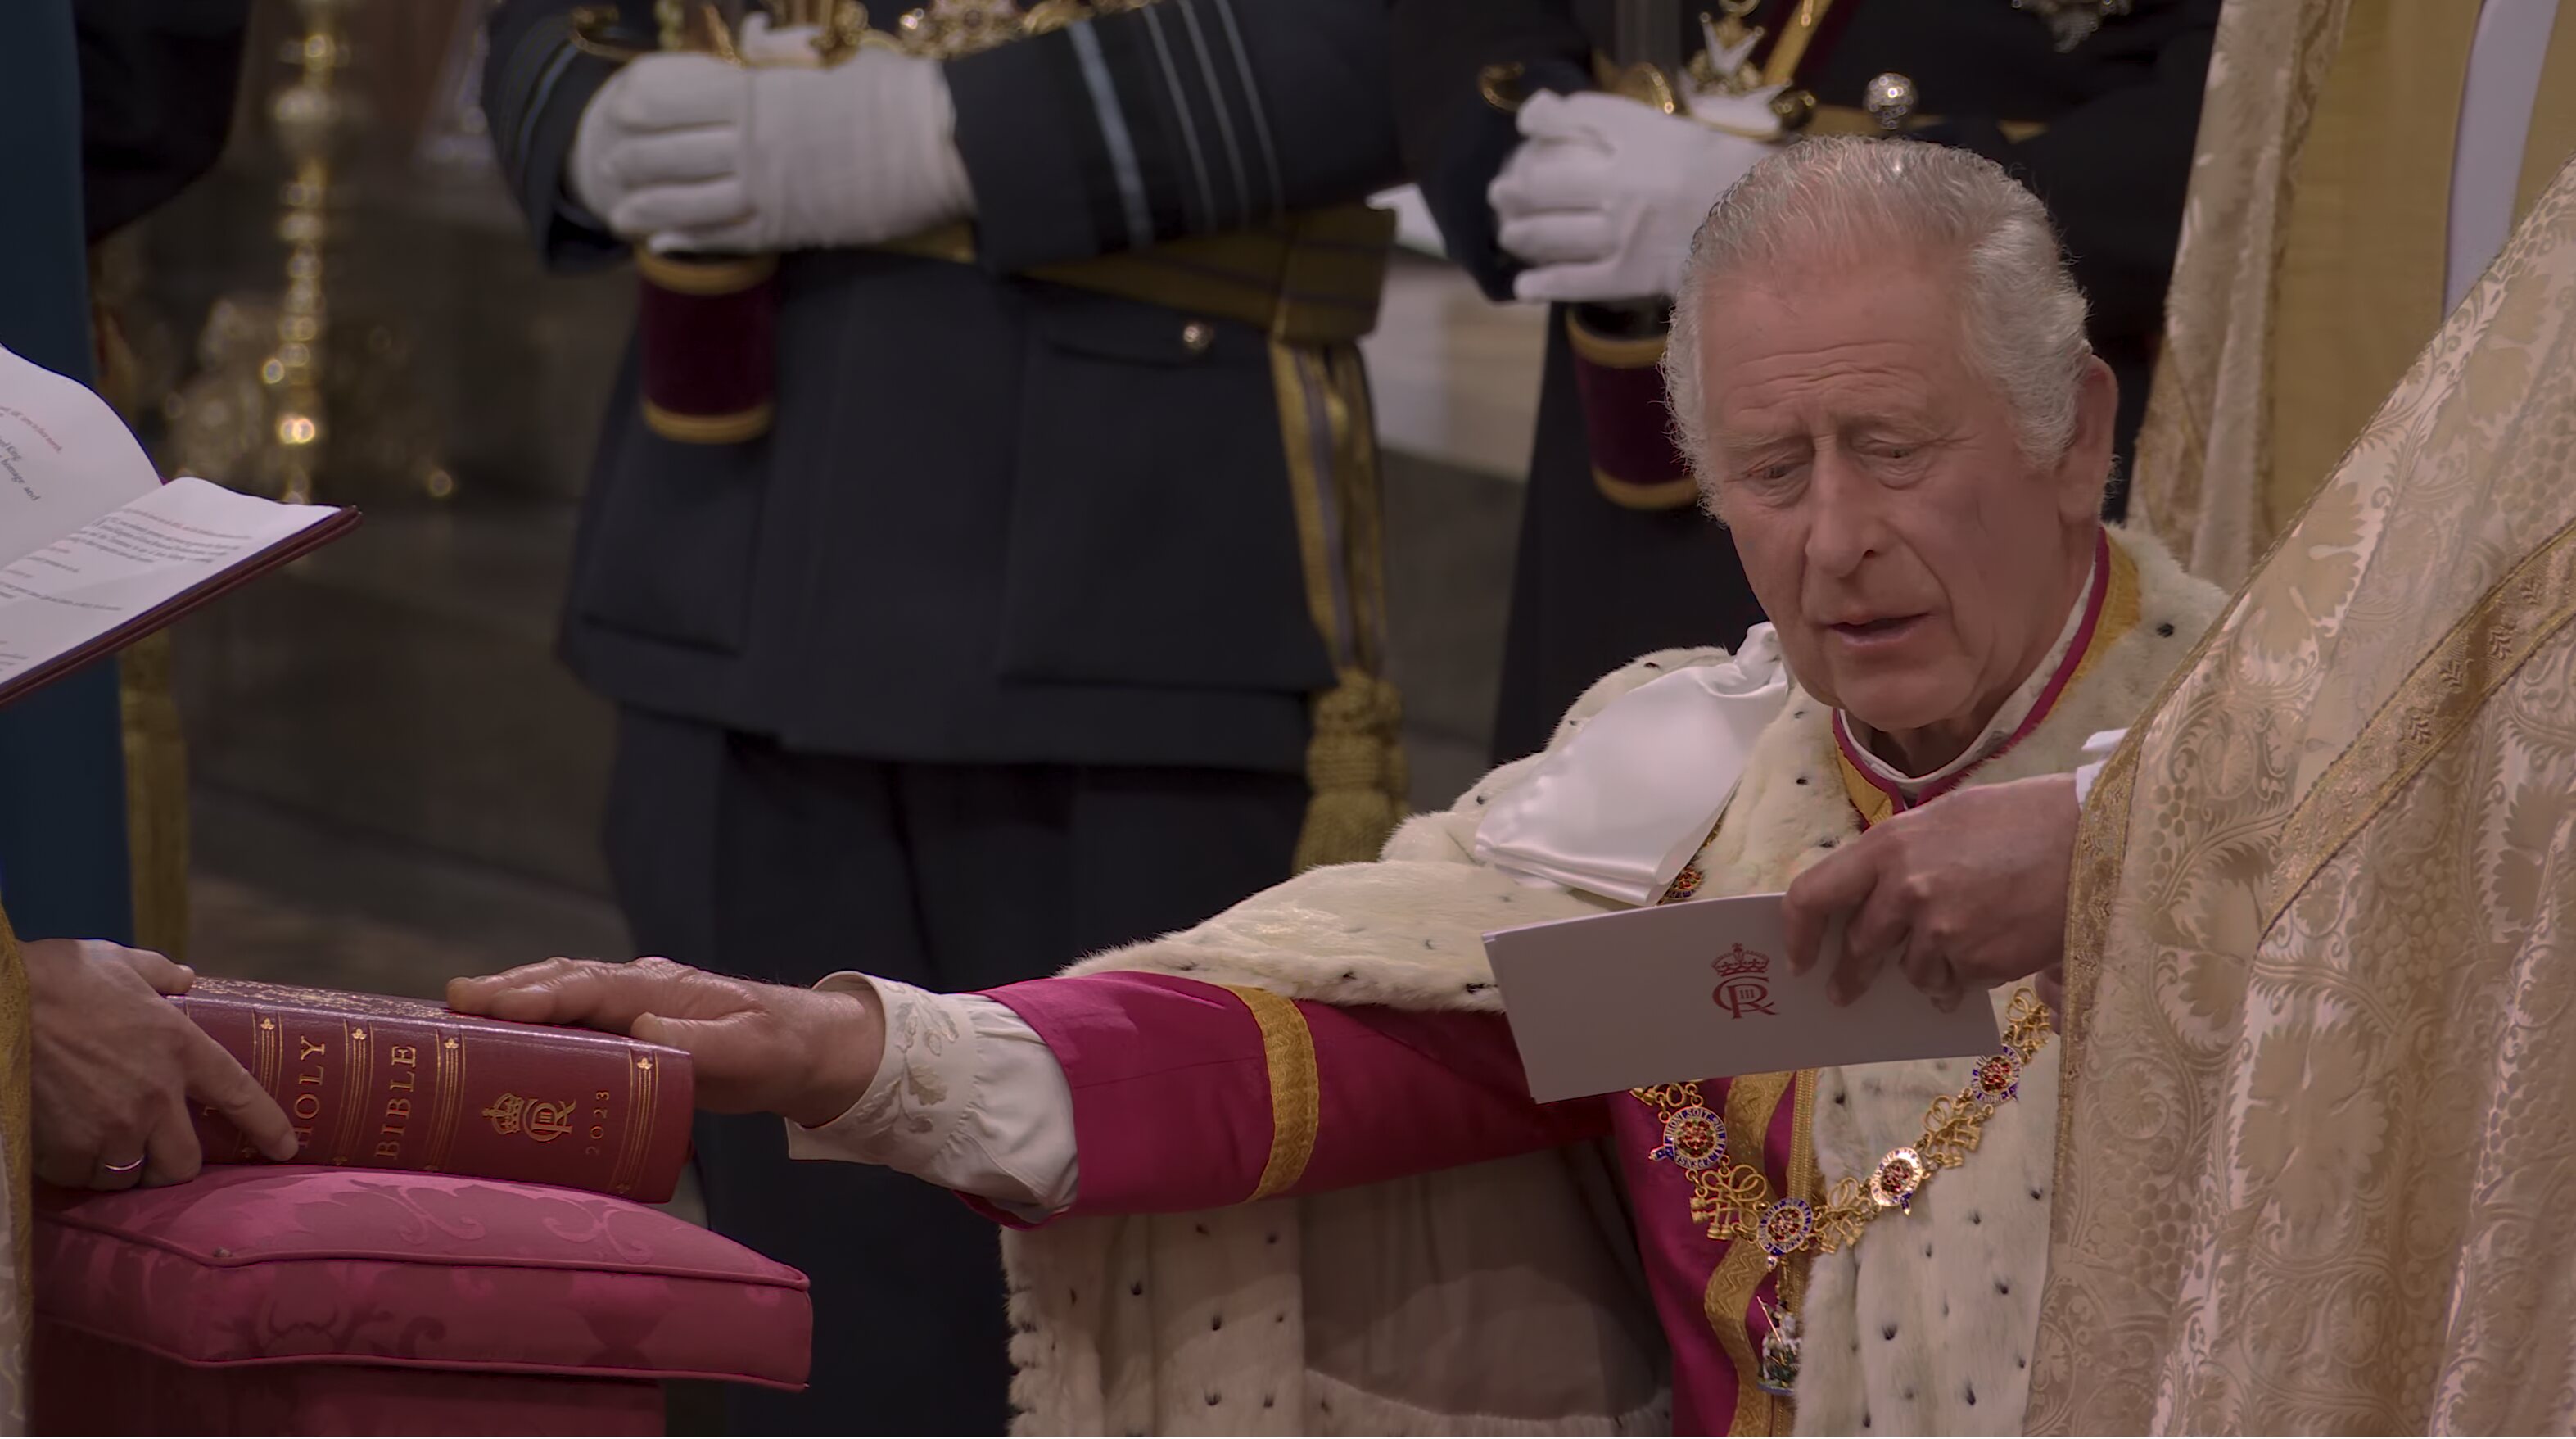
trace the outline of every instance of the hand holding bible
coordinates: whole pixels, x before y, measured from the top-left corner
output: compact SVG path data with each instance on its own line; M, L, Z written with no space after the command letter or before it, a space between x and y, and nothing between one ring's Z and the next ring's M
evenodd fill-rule
M452 979L446 999L457 1012L523 1022L588 1026L679 1049L692 1056L699 1107L720 1112L771 1112L808 1125L825 1125L855 1103L876 1073L884 1046L884 1016L872 998L765 984L713 974L658 957L623 963L557 957L490 976Z
M44 940L22 946L31 1005L35 1173L51 1184L104 1189L182 1182L197 1175L204 1157L189 1116L192 1105L207 1106L232 1122L267 1158L294 1158L299 1144L284 1112L237 1061L164 998L188 991L194 973L158 954L98 941Z

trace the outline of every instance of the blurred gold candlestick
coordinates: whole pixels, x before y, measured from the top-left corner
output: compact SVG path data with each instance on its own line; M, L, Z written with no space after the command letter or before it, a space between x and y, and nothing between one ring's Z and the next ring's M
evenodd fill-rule
M326 281L334 159L355 119L353 102L337 83L348 63L347 18L362 0L296 0L306 32L289 46L286 58L299 67L298 78L275 95L269 112L291 175L282 188L277 234L287 247L286 284L279 303L275 350L260 369L271 418L263 477L289 502L310 502L330 435L324 395L323 349L329 316Z

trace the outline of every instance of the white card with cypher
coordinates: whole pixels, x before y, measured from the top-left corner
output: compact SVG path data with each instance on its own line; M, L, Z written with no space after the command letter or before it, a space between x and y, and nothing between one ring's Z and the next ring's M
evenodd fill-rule
M1503 930L1483 938L1534 1100L1548 1102L1667 1083L1821 1067L1989 1054L2001 1039L1991 1007L1979 994L1945 1014L1891 964L1850 1006L1832 1006L1826 992L1840 947L1839 927L1826 936L1817 962L1803 975L1790 972L1781 894L1765 894L1686 902Z

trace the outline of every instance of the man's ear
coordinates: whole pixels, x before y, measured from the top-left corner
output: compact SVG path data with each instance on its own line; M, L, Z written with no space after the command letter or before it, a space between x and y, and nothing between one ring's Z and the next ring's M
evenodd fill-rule
M2100 516L2113 458L2119 383L2111 370L2098 356L2089 356L2079 384L2075 430L2057 472L2062 516L2070 523L2089 521Z

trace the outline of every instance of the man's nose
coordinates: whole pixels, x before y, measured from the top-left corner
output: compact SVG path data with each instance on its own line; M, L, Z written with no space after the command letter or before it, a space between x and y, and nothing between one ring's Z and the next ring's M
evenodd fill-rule
M1881 489L1852 458L1835 447L1825 447L1814 458L1813 480L1806 498L1813 509L1807 531L1806 559L1811 572L1837 577L1849 576L1879 548L1883 529L1879 508Z

